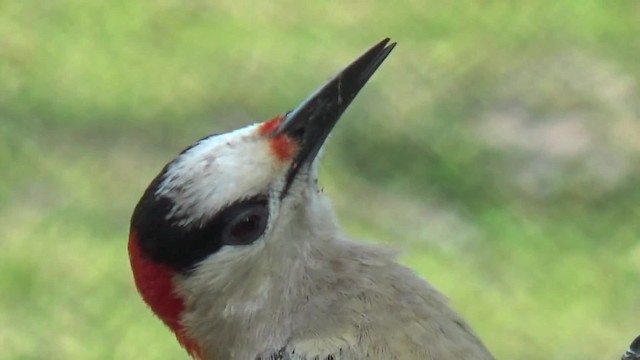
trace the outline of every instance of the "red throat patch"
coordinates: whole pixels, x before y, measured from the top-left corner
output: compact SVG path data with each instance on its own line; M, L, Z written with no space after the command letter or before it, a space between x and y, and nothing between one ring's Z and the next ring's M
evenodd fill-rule
M173 290L172 271L166 266L152 262L143 256L138 245L137 235L135 231L131 231L129 238L128 248L131 266L136 287L141 296L153 311L175 334L178 341L193 358L198 359L203 359L200 349L193 339L188 338L183 327L180 322L180 318L185 306L183 300L176 295Z
M269 138L270 150L279 161L287 161L292 159L296 152L298 145L296 141L289 137L284 135ZM284 117L280 115L272 119L261 124L258 130L261 135L268 136L275 130Z

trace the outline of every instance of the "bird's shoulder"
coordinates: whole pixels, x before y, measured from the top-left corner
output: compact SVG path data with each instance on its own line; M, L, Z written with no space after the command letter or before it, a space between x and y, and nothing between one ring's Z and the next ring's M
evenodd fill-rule
M296 354L287 352L287 353L282 352L278 352L273 354L266 357L259 357L255 360L338 360L341 358L330 355L321 358L316 356L309 357L305 355Z

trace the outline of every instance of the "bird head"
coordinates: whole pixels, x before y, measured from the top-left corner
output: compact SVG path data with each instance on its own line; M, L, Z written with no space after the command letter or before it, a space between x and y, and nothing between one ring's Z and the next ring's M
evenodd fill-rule
M395 46L386 39L371 48L291 111L264 122L244 127L227 133L208 136L191 145L165 166L144 192L132 215L129 242L129 255L136 286L143 299L163 322L174 331L179 341L192 356L199 357L200 349L185 327L184 313L187 306L197 306L198 292L206 292L210 298L224 298L223 292L262 292L260 281L250 284L240 276L256 265L258 259L271 256L269 263L286 267L286 257L297 257L294 250L298 244L283 244L284 239L294 239L307 236L304 221L299 214L309 210L318 197L316 169L317 156L325 140L341 115ZM268 250L279 243L280 250ZM280 253L279 259L272 255L276 252ZM241 286L248 290L236 290Z

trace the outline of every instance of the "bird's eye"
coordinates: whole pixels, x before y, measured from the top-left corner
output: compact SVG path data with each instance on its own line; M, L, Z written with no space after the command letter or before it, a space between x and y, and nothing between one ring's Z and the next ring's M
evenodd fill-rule
M268 220L268 211L266 203L257 203L243 204L241 207L234 209L233 214L227 223L224 234L224 243L231 245L247 245L252 243L258 239L264 232L267 226Z

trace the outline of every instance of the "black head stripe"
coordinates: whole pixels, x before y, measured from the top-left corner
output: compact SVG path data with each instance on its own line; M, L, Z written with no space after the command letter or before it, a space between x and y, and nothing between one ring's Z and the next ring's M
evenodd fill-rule
M143 254L151 260L164 264L176 271L183 272L188 272L198 263L219 250L225 243L225 229L230 216L245 204L252 206L259 204L268 207L268 202L266 196L257 196L241 200L228 206L220 211L203 224L196 224L189 226L179 225L181 219L167 219L174 205L173 200L165 197L156 195L156 190L162 180L165 170L151 183L143 195L135 209L131 219L131 229L136 232L138 244Z

